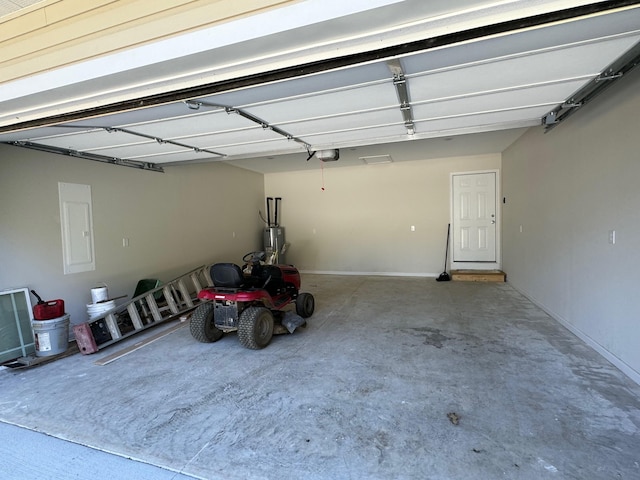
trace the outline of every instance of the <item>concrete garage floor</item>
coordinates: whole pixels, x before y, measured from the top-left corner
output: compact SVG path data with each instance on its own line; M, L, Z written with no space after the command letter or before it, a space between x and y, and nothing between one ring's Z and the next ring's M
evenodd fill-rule
M430 278L324 276L306 275L302 285L316 296L317 307L308 327L290 336L279 336L263 351L242 349L233 333L215 344L199 344L192 339L186 327L105 366L93 362L142 339L140 335L90 356L74 355L30 370L0 370L0 420L181 473L161 478L256 479L640 479L640 387L506 284L439 283ZM40 465L45 471L58 472L62 467L53 461ZM14 469L2 478L27 478ZM91 465L92 479L104 474Z

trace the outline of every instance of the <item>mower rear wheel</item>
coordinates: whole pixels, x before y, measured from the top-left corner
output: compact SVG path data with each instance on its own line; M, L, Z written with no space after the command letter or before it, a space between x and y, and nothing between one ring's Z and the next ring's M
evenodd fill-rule
M191 317L190 326L190 331L193 337L200 342L207 343L217 342L223 336L223 332L215 326L214 319L214 305L211 303L205 303L198 306Z
M313 314L315 306L315 301L313 295L309 293L300 293L296 299L296 313L304 318L309 318Z
M269 309L262 307L247 307L240 315L238 321L238 337L240 342L244 347L255 350L264 348L269 344L273 336L274 324L274 318L272 313Z

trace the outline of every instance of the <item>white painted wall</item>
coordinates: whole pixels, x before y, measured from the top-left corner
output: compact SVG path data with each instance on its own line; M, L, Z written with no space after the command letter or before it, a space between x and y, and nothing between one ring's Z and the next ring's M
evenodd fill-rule
M241 261L242 254L261 246L261 228L257 212L262 207L264 196L263 175L218 163L167 168L164 174L114 166L0 145L0 290L12 287L27 287L35 290L45 299L63 298L72 323L81 323L87 320L86 304L91 302L90 289L100 282L107 283L110 296L132 295L138 279L153 278L168 281L200 265L221 261ZM96 264L96 271L63 275L62 246L58 200L58 182L78 183L91 185L92 193ZM122 247L122 238L129 238L129 248Z
M447 227L450 209L450 173L500 168L500 154L402 161L403 158L420 158L419 152L411 151L405 143L400 149L389 151L390 146L380 147L379 154L389 153L397 162L389 164L324 169L324 192L322 174L320 170L265 174L265 192L269 196L283 197L281 223L286 229L286 239L291 245L286 259L304 271L353 273L399 274L437 276L443 269ZM419 148L419 142L412 143L413 149ZM409 230L413 224L415 231Z
M510 283L589 343L640 384L640 304L637 297L640 283L640 164L638 149L640 98L640 68L636 70L558 127L546 134L539 128L530 130L503 153L503 194L508 201L503 207L503 263ZM609 244L609 230L616 230L616 245Z

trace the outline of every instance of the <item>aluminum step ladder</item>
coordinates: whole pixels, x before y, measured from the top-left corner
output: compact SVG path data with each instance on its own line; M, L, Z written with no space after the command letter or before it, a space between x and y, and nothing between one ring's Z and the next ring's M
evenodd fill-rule
M203 288L213 286L209 272L210 266L201 266L171 281L140 295L121 305L101 313L87 322L75 325L73 329L80 352L84 354L90 354L163 322L177 318L195 309L201 301L196 296Z

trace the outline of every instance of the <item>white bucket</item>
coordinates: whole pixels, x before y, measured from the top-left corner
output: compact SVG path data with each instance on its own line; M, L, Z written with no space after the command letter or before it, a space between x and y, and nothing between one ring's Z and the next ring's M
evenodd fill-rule
M92 303L96 304L97 303L108 299L108 290L106 284L105 286L92 288L91 291Z
M105 302L99 303L87 304L87 311L90 320L100 317L102 313L115 307L115 300L111 300Z
M67 350L69 342L69 325L70 317L68 313L60 317L48 320L32 320L32 327L35 342L36 356L51 356L63 353Z

